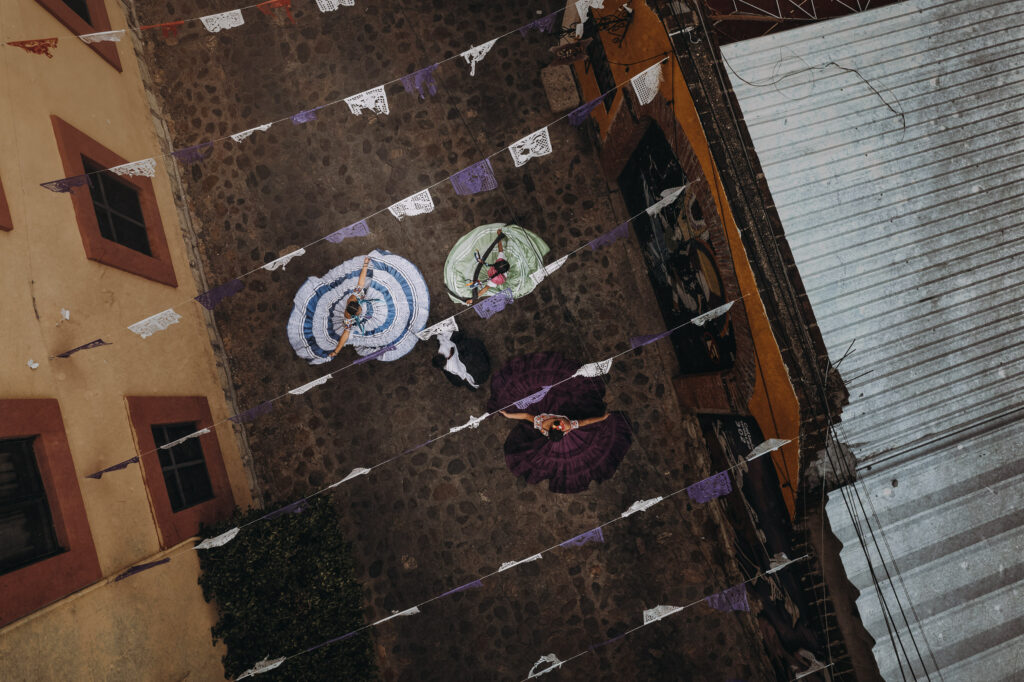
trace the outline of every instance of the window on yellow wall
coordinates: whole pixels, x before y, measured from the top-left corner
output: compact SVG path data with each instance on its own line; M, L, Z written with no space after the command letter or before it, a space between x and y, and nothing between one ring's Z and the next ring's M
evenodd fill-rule
M34 437L0 440L0 575L49 557L61 551L33 445Z
M0 230L5 230L5 231L13 229L13 223L3 187L2 181L0 181Z
M160 450L158 454L172 512L177 512L214 498L212 486L199 438L193 438L170 448ZM151 426L155 444L158 448L200 430L197 421L172 424L157 424Z
M615 89L616 82L606 55L599 33L595 27L596 21L592 20L586 22L584 36L592 39L587 48L588 66L593 69L595 78L601 93L608 93ZM606 111L610 110L614 97L606 97L603 102Z
M112 28L104 0L36 0L36 3L45 9L56 19L74 34L79 35L108 31ZM99 42L88 44L90 48L120 73L122 69L117 49L118 42Z

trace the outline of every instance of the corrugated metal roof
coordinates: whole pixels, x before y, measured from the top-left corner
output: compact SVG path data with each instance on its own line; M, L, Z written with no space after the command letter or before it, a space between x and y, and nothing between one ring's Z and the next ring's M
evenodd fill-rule
M902 572L895 589L906 609L912 603L944 679L1024 679L1024 421L1024 1L909 1L724 47L729 74L832 361L854 348L839 366L852 395L839 434L857 457L860 495L890 570ZM850 579L861 592L857 607L877 643L875 653L886 679L902 679L864 556L841 495L833 493L827 507ZM881 584L892 608L894 585ZM931 658L915 625L924 660Z

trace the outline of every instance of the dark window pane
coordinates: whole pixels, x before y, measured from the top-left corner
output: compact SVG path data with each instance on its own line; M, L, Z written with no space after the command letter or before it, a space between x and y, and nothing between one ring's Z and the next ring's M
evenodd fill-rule
M91 174L90 193L102 237L147 255L152 255L137 189L121 180L115 175L104 170L101 166L82 156L84 171Z
M199 438L192 438L171 448L158 451L164 479L172 511L177 512L210 499L214 497ZM193 433L199 429L195 422L177 424L155 425L151 427L155 443L159 447Z
M70 8L71 10L85 21L90 24L92 23L90 14L88 8L88 4L87 0L62 0L64 4Z
M607 93L616 89L616 82L600 37L596 28L596 20L588 20L585 25L584 37L594 38L587 48L589 68L593 68L595 77L601 93ZM610 110L614 97L608 97L603 101L606 111Z
M32 438L0 441L0 575L60 552L49 507L32 446Z

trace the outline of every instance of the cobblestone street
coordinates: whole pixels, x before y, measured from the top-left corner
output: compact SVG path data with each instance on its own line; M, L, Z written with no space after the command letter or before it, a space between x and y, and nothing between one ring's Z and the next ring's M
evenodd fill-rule
M202 264L211 287L254 269L439 181L561 116L551 111L540 78L555 38L534 31L501 39L470 76L462 59L446 62L436 70L437 94L422 101L396 82L387 86L390 116L351 115L343 103L321 110L314 121L298 126L285 121L241 144L218 143L207 161L184 170L183 179L199 236ZM344 520L341 534L352 542L365 590L368 622L408 607L618 517L633 501L667 494L711 474L698 420L681 412L671 385L677 362L666 342L622 356L607 375L609 408L628 415L635 441L613 478L577 495L560 495L512 476L501 449L512 424L498 416L396 460L332 492ZM641 623L642 610L661 604L685 605L741 580L717 503L695 505L683 494L605 529L606 543L559 550L485 582L484 587L430 603L417 617L391 620L373 632L384 680L521 680L541 654L573 655ZM507 32L561 7L517 0L499 3L462 0L357 0L357 6L321 14L312 2L294 2L294 27L283 17L264 17L227 32L151 40L147 45L153 87L163 101L173 144L177 149L274 120L377 86ZM622 203L603 178L586 126L576 129L563 120L549 127L554 152L515 169L507 152L492 159L500 189L472 196L457 196L447 183L432 190L436 210L398 222L386 212L369 219L370 236L316 244L284 270L254 273L243 291L215 310L242 410L354 361L350 348L328 365L311 367L295 355L284 332L295 292L306 279L378 247L406 257L421 269L431 290L430 324L465 310L446 296L441 268L454 241L477 225L507 221L534 231L550 245L549 263L626 219ZM341 478L355 467L369 467L484 413L490 387L474 392L453 386L429 362L438 345L431 339L396 362L371 362L347 369L322 387L277 403L273 412L246 427L266 503L288 502ZM595 251L583 249L529 295L487 321L470 311L456 318L465 333L485 341L495 370L518 355L551 349L586 363L629 349L629 337L665 329L633 237ZM702 604L566 665L549 679L656 680L771 679L756 622L748 613L721 613ZM228 0L136 2L140 25L208 14L237 6ZM344 633L310 632L311 644Z

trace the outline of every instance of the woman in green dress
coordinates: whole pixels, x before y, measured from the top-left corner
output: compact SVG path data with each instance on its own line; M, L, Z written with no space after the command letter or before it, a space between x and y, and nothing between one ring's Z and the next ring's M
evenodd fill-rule
M445 283L450 297L454 301L471 305L482 299L507 290L515 299L532 292L536 285L530 275L543 267L543 260L549 249L548 245L537 235L519 226L500 223L478 226L459 239L451 250L446 260L444 270Z

